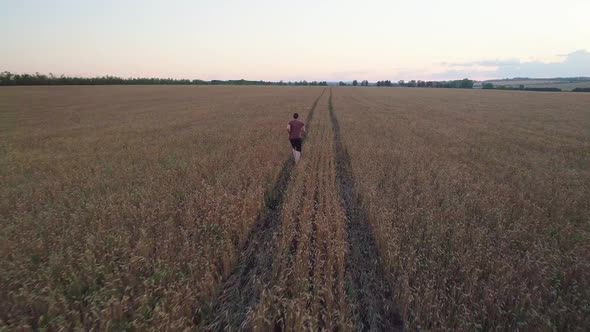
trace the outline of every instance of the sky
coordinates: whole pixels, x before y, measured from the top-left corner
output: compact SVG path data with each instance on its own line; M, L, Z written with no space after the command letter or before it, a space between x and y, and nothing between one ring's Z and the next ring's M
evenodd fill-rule
M50 0L0 0L0 69L18 73L50 73L82 76L165 77L199 79L242 79L283 81L396 80L405 79L440 80L461 78L484 79L517 77L590 76L590 0L495 0L491 1L463 0L380 1L310 0L285 1L191 0Z

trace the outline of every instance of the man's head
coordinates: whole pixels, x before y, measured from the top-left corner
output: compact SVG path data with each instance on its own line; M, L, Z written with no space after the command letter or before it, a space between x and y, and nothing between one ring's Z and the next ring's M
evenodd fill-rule
M299 115L298 113L294 113L293 116L294 119L298 119Z

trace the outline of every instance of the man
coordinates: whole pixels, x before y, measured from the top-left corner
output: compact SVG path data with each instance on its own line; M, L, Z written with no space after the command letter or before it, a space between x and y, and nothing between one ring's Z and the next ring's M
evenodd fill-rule
M294 112L293 116L293 120L288 123L287 130L289 134L289 139L292 146L294 159L296 164L300 159L301 152L302 146L302 133L305 132L305 124L298 120L299 114Z

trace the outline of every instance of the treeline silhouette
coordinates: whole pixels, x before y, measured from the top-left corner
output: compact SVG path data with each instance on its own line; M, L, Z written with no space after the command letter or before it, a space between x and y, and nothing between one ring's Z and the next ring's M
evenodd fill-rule
M159 78L123 78L115 76L89 77L73 77L62 75L57 77L51 73L48 75L38 73L32 74L15 74L4 70L0 75L0 86L19 86L42 85L285 85L308 86L327 86L327 82L323 81L307 81L287 82L258 81L239 79L241 80L214 80L208 81L196 79L191 80L187 79Z
M403 80L394 83L390 80L377 81L375 84L369 84L368 81L364 80L359 84L357 80L355 80L349 85L356 86L358 85L363 86L367 86L372 85L380 87L417 87L440 88L460 88L469 89L473 88L475 82L472 80L466 78L461 80L443 81L433 81L411 80L407 82ZM340 80L339 85L342 86L348 86L348 84Z
M456 88L469 89L473 88L475 82L472 80L466 78L461 80L441 81L431 81L411 80L407 82L403 80L398 81L398 86L405 87L418 87L441 88Z
M529 91L552 92L560 92L563 90L562 89L554 87L525 87L525 85L519 85L518 87L514 86L510 86L500 85L496 86L492 83L488 82L484 82L482 85L482 89L486 89L507 90L516 90Z
M500 90L515 90L530 91L551 92L562 92L562 89L554 87L518 87L502 86L498 86L493 88L493 89Z

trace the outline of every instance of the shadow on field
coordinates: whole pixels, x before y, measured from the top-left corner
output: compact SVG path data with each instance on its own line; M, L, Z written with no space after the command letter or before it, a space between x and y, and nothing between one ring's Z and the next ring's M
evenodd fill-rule
M292 172L294 165L292 158L288 158L284 163L274 185L265 196L265 205L258 214L257 221L246 242L235 267L232 273L224 283L217 297L210 306L199 308L193 316L193 323L202 329L209 330L232 330L244 328L245 320L250 309L254 308L259 301L262 290L270 283L272 276L273 252L277 243L276 238L281 222L281 210L286 191L291 179ZM314 102L306 118L306 124L308 127L318 103L325 92L325 88Z
M346 263L347 285L348 296L356 324L356 330L368 330L399 331L403 330L403 324L393 301L393 289L385 273L382 263L373 235L371 227L367 221L367 211L363 208L356 190L350 157L342 142L339 124L335 114L332 102L332 91L330 88L329 105L329 112L334 132L334 145L336 160L336 169L341 198L348 218L347 229L347 237L348 247Z

